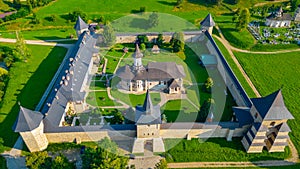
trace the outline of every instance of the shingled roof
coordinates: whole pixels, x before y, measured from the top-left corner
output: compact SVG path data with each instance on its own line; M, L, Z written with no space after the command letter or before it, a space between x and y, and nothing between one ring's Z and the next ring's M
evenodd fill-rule
M210 27L215 26L215 23L210 13L206 16L206 18L200 22L200 25L206 27Z
M282 94L281 89L265 97L251 99L253 104L259 113L263 120L273 120L290 119L294 119L294 118L285 105L284 102Z
M14 124L12 130L13 128L14 132L22 132L31 131L38 127L40 124L44 116L43 114L37 111L33 111L28 109L21 106L20 105L20 109L18 117Z
M136 43L135 51L132 55L133 58L142 58L143 56L143 55L140 50L139 45Z
M79 30L87 29L89 26L84 22L80 16L78 16L78 18L74 27L74 29Z
M117 70L116 75L122 79L127 80L167 80L174 79L183 78L186 76L184 72L184 69L182 65L178 65L174 62L149 62L145 70L141 71L134 72L131 67L127 65L122 67Z
M161 116L160 107L159 105L155 106L153 106L153 104L151 100L151 97L149 91L147 91L143 106L137 106L136 109L136 116L135 118L136 124L161 124Z
M97 39L96 35L92 35L84 31L80 36L72 52L63 64L62 70L61 69L52 89L47 98L41 112L46 115L44 120L45 124L45 127L50 126L59 126L67 104L69 102L83 101L86 94L84 86L89 84L91 77L89 77L89 69L91 65L93 54L99 51L94 48L96 43Z
M245 125L252 124L254 120L250 113L250 108L246 107L233 107L233 110L239 123L239 126L242 127Z

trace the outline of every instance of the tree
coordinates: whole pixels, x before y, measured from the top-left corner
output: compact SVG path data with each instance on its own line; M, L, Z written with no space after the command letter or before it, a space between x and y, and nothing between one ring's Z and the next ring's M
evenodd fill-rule
M72 20L70 21L75 22L77 19L79 15L85 22L87 19L87 14L83 12L80 10L76 10L71 13L69 13L68 18L68 20Z
M112 119L112 123L115 124L122 124L124 120L124 117L120 111L117 110L113 112L113 116L114 116Z
M27 60L31 55L31 53L27 46L26 47L25 41L21 33L17 31L16 32L16 39L17 37L15 48L13 52L14 57L19 60L27 61Z
M204 91L209 92L211 92L211 89L214 84L213 79L209 77L208 77L204 84Z
M140 48L142 51L146 50L146 47L145 43L141 43L140 46Z
M160 47L162 47L164 41L163 36L162 34L158 34L158 36L156 40L156 44Z
M75 165L74 164L69 162L67 158L63 155L58 155L60 156L56 156L52 162L51 168L54 169L74 169L75 167Z
M183 1L184 0L177 0L176 5L178 7L180 7L182 5Z
M102 169L111 168L126 168L128 162L128 158L123 156L119 156L118 152L113 153L115 152L110 151L112 147L116 147L115 143L111 143L112 141L107 138L106 138L99 142L100 145L96 148L87 148L83 154L82 157L82 167L83 169L96 168ZM105 145L103 149L103 144Z
M2 138L0 138L0 153L4 152L4 148L3 144L4 142Z
M290 0L291 10L293 13L297 8L297 6L298 0Z
M167 169L167 161L165 159L161 159L159 163L155 164L155 167L153 168L158 169Z
M107 46L110 46L114 44L116 40L116 36L113 28L111 24L108 22L104 28L103 32L103 36L104 42Z
M26 156L26 166L29 168L34 169L38 169L42 168L47 169L51 169L51 162L52 160L50 156L49 158L47 151L43 151L41 152L36 152L32 153L28 156Z
M250 21L250 13L248 9L249 8L246 8L242 9L239 15L237 25L236 23L236 27L238 30L245 29Z
M198 116L198 121L203 122L205 122L207 117L211 110L215 109L214 108L213 106L215 103L213 99L209 98L207 101L206 99L202 105L201 104L200 110Z
M148 25L149 23L148 27L150 28L158 26L159 22L159 16L157 12L152 12L152 14L150 14L148 21Z
M4 4L3 0L0 0L0 11L5 11L9 10L9 6L5 3Z
M170 43L173 49L173 52L177 52L185 50L184 49L185 44L184 41L184 34L181 32L175 32L172 37L170 41Z
M146 44L150 41L149 40L147 36L148 35L138 35L137 38L138 43L141 44L143 43Z
M221 6L223 0L216 0L218 6Z

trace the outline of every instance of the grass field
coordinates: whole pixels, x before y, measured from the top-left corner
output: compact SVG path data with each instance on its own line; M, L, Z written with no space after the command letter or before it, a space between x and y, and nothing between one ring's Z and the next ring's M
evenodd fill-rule
M20 27L23 29L52 29L64 27L64 29L68 29L68 31L59 36L55 34L49 35L51 31L37 32L33 31L25 38L36 39L38 34L47 34L42 36L42 38L50 38L54 35L60 38L70 35L69 31L72 32L73 23L68 22L66 18L69 12L76 10L81 10L87 14L89 22L95 22L100 16L104 16L107 20L112 21L124 16L128 17L117 20L115 24L117 31L130 31L134 25L134 30L145 31L174 31L178 28L190 29L190 25L194 29L199 27L199 23L208 13L208 11L213 14L215 20L222 29L226 37L231 41L233 45L247 47L253 45L254 40L248 31L236 32L235 28L235 24L232 23L232 11L234 11L238 8L246 7L250 7L259 2L266 2L263 0L241 1L237 4L232 4L232 1L228 0L224 1L220 6L211 4L207 1L203 0L184 0L181 8L176 7L176 0L167 0L163 1L159 0L149 0L142 3L138 0L125 1L119 0L84 0L80 1L74 0L58 0L42 8L35 9L36 16L41 20L41 24L35 25L31 24L32 16L20 19L4 26L2 26L2 30L14 30ZM145 7L147 12L151 12L155 11L172 15L174 16L161 16L160 21L162 21L157 28L146 29L142 28L145 24L147 16L135 15L140 9L140 7ZM55 22L51 22L46 19L55 13L57 19ZM2 32L4 37L11 36L4 32ZM182 18L182 19L177 20L175 16ZM127 16L133 14L137 17ZM125 27L123 24L130 25Z
M242 74L234 62L227 50L224 46L218 39L214 38L215 41L219 48L226 60L229 65L233 71L235 75L238 79L241 84L248 95L248 96L252 98L256 97L255 94L252 89L249 85L246 80L243 76Z
M58 47L30 46L28 47L32 50L32 55L26 63L22 62L16 62L11 68L9 72L10 79L8 83L6 92L3 99L3 103L0 109L0 135L4 140L4 144L6 147L10 147L14 144L18 134L14 133L11 128L17 117L19 109L18 102L23 106L30 109L34 109L43 94L61 62L66 52L66 49Z
M281 88L286 105L290 112L294 115L295 119L293 120L289 120L288 123L292 130L291 135L290 133L291 138L300 153L300 115L299 116L300 108L300 100L299 95L300 89L300 85L298 77L300 76L300 71L298 63L300 63L300 57L299 52L289 52L291 53L276 54L268 55L256 54L234 53L250 78L260 93L265 96Z
M166 150L168 150L165 155L168 162L182 162L205 161L248 161L271 160L281 160L289 156L290 153L287 147L285 153L269 153L265 150L261 153L249 154L245 152L243 147L240 141L240 138L233 138L233 142L229 142L222 138L212 138L207 140L194 139L190 140L182 139L165 139L164 142Z

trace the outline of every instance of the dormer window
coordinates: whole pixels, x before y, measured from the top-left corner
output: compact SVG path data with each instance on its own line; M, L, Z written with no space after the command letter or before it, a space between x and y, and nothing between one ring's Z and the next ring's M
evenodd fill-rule
M258 113L256 111L255 116L255 118L258 118Z

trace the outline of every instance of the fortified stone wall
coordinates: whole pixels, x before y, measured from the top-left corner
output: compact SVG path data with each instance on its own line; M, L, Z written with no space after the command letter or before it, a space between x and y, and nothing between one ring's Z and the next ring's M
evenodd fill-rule
M136 34L132 33L127 33L129 34L116 34L116 43L135 43L138 35L147 35L149 41L154 43L158 35L158 33L140 33ZM201 31L196 31L194 32L185 32L184 34L184 38L185 42L195 42L198 40L201 33ZM163 33L163 38L165 42L169 42L171 40L173 33L171 32L167 32ZM100 43L103 42L103 38L102 35L100 35L98 40Z
M100 131L70 132L45 133L46 136L50 144L51 143L69 142L80 141L84 142L93 141L98 141L106 137L107 137L113 140L124 140L137 137L137 132L134 130L98 130ZM159 133L161 138L186 138L190 139L191 138L208 138L210 137L215 138L219 137L223 138L227 138L229 136L230 130L229 128L219 128L219 127L215 129L211 128L199 129L160 129ZM242 137L246 129L244 128L237 128L230 131L234 131L230 137Z
M107 137L113 140L121 140L125 139L134 138L136 135L136 131L134 130L118 130L112 131L104 130L98 130L100 131L95 131L75 132L65 132L49 133L45 133L46 136L50 144L51 143L71 142L78 141L86 142L93 141L98 141L106 137Z

